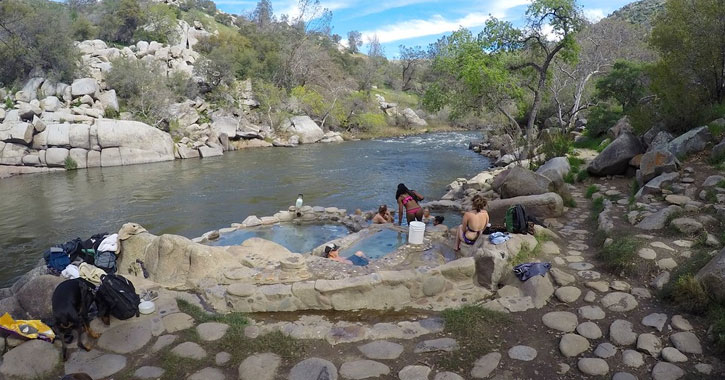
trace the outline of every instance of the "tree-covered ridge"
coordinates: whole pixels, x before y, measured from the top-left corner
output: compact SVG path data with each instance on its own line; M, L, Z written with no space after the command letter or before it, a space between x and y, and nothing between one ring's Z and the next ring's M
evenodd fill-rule
M630 23L648 28L653 24L655 18L664 8L666 0L641 0L629 4L613 12L608 18L625 21Z

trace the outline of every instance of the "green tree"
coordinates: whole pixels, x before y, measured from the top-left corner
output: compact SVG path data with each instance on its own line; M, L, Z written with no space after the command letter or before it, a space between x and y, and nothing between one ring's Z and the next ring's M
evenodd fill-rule
M106 0L102 3L103 7L103 16L100 24L101 36L104 40L126 44L133 42L133 36L139 26L143 24L143 14L138 0Z
M359 31L353 30L354 31L349 31L347 35L348 39L348 47L353 54L358 53L359 51L360 45L361 47L363 42L362 39L362 35Z
M274 21L273 8L270 0L260 0L257 4L254 10L251 15L251 20L260 28L266 28L270 26Z
M689 127L710 115L703 115L702 106L725 102L725 2L721 0L671 0L666 3L664 12L661 12L655 22L651 40L652 45L660 54L661 58L653 77L653 88L657 95L664 112L668 116L670 125L683 125Z
M176 12L170 6L163 4L148 4L144 10L144 22L143 27L137 29L133 36L138 40L155 41L162 43L168 43L172 44L176 42L171 40L177 27L177 23Z
M649 93L649 79L644 65L638 63L626 61L617 61L610 72L597 82L596 87L598 93L598 97L605 100L614 99L621 105L624 112L629 114Z
M71 40L70 19L68 13L62 4L41 0L5 0L0 2L0 82L8 84L25 79L32 70L39 70L47 76L62 80L71 80L76 72L79 55Z

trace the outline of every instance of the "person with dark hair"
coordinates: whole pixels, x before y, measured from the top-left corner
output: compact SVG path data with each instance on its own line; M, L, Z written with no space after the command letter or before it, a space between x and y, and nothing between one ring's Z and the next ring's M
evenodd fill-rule
M372 223L376 224L380 224L393 223L394 221L392 216L386 205L380 205L378 211L374 216L372 220Z
M347 264L359 266L366 266L369 264L369 260L362 251L358 251L353 255L347 258L339 257L339 251L340 247L333 243L331 243L325 246L324 253L324 257L336 261Z
M440 216L435 216L433 221L433 225L435 226L440 225L444 222L445 218L444 217L439 215Z
M396 198L399 208L398 225L402 225L403 208L405 207L405 213L408 224L412 221L422 221L423 217L423 210L418 203L425 198L420 194L413 190L408 189L403 183L400 183L397 188L396 194Z
M473 211L469 211L464 214L461 225L459 227L456 236L456 244L455 251L460 251L460 247L461 241L468 245L473 245L487 226L489 222L489 216L485 208L487 205L487 200L480 195L474 195L472 202Z

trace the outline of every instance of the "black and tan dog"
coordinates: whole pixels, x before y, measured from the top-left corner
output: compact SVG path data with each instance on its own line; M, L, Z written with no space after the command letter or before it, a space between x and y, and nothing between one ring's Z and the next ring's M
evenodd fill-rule
M67 349L66 345L72 341L73 337L72 331L77 331L78 346L89 352L91 347L83 343L82 336L83 331L87 332L91 338L96 339L100 336L90 328L90 320L89 311L94 301L93 285L85 280L80 278L65 281L59 284L54 291L52 298L52 304L53 314L55 321L53 327L57 337L61 339L62 345L63 360L67 360Z

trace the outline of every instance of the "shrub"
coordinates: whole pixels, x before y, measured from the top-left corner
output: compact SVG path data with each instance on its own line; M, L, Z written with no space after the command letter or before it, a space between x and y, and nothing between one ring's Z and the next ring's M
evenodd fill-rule
M587 189L585 195L586 198L591 199L593 194L599 191L599 188L595 185L590 185Z
M358 114L354 115L351 119L351 123L355 125L358 129L362 131L369 132L381 129L386 127L387 123L384 115L379 113L364 112L366 113Z
M560 157L565 156L571 151L572 147L572 140L567 136L561 133L553 132L546 136L543 143L541 147L541 151L544 155L546 160L549 160L556 157Z
M605 103L596 106L592 108L588 116L587 131L590 137L595 138L607 133L608 129L615 125L618 120L623 116L623 112L621 106L613 106Z
M119 112L114 109L110 107L108 107L104 109L104 118L112 119L116 119L120 116Z
M582 182L589 178L589 174L587 170L582 170L577 173L577 182Z
M711 301L704 287L696 280L692 274L687 274L678 278L677 279L672 290L672 299L679 307L688 312L692 313L701 314L706 311Z
M445 331L457 340L460 346L466 348L443 354L436 365L442 368L458 371L469 366L481 356L495 349L501 342L501 337L497 332L502 326L510 321L510 317L506 314L484 308L480 306L468 305L458 308L444 310L441 315L445 323Z
M66 170L76 170L77 168L77 163L74 159L69 156L64 160L64 166Z
M143 13L138 0L105 0L101 3L103 10L103 15L100 24L100 37L107 41L123 44L129 44L133 42L134 35L138 27L143 24Z
M604 199L605 198L601 197L592 201L591 212L591 216L593 220L597 220L597 217L598 219L600 213L604 210Z
M605 140L605 136L597 137L593 138L588 135L584 135L584 137L573 143L574 148L584 149L597 150L601 144Z
M563 177L564 182L570 184L574 184L575 182L576 176L576 172L574 172L573 170L569 172Z
M635 274L635 270L641 260L637 257L637 250L643 245L641 241L630 236L620 236L612 242L609 246L605 247L599 252L598 257L603 263L606 268L614 273L618 273L623 272L627 274Z

